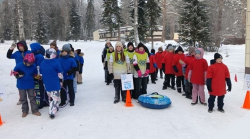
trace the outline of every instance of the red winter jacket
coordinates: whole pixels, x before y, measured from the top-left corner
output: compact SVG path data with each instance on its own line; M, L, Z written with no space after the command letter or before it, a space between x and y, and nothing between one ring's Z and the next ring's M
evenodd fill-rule
M207 74L207 79L210 78L212 79L211 86L212 92L209 92L209 94L216 96L221 96L226 94L226 78L230 78L230 74L228 68L225 64L221 63L216 63L208 67Z
M206 74L208 66L207 62L206 60L202 58L203 59L194 59L191 61L190 68L191 72L192 70L191 77L191 83L197 84L200 85L205 85L206 78Z
M188 79L188 73L190 69L190 65L192 60L196 58L195 57L190 55L185 55L185 61L184 61L186 65L185 74L185 79Z
M175 66L176 66L178 70L178 72L175 72L175 75L178 76L183 76L182 67L182 66L179 62L180 58L182 61L185 61L185 55L183 54L175 54L172 62L172 69L174 65Z
M174 53L166 53L163 59L162 63L165 64L165 74L174 74L175 73L173 69L172 64L174 56Z
M157 52L155 56L156 64L157 64L157 68L161 69L162 67L162 61L164 54L163 56L163 52Z
M150 59L149 57L150 63L150 65L149 68L150 66L149 73L152 73L156 71L156 67L155 69L154 64L156 64L155 58L155 54L150 54Z

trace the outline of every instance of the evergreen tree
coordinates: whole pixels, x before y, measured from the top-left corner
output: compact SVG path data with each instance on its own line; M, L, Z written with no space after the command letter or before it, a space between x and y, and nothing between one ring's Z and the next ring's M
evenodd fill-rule
M152 44L151 46L153 50L153 35L154 31L158 30L157 25L157 21L158 19L161 15L161 10L157 2L159 2L159 0L148 0L146 4L145 5L146 9L145 16L147 17L148 21L148 26L149 34L151 37Z
M11 19L11 10L10 5L8 0L4 1L3 2L3 9L2 14L3 16L2 21L3 19L2 25L3 35L2 35L5 41L6 40L11 40L11 34L12 36L11 27L12 26Z
M179 20L180 28L180 32L179 36L181 37L181 40L186 42L194 46L197 42L200 44L205 46L206 47L209 42L210 34L209 29L210 23L209 25L208 18L207 7L204 1L194 0L183 0L183 2L181 8L180 15L181 15Z
M114 29L118 29L118 40L119 38L120 25L124 24L123 23L123 20L121 16L121 12L120 14L121 9L119 8L117 0L104 0L103 3L102 8L103 6L104 10L102 14L102 17L101 22L103 25L108 27L109 29L110 34L112 34L112 33Z
M85 33L85 40L89 39L90 41L92 38L92 34L94 30L95 26L95 12L93 2L93 0L89 0L86 13L85 28L84 27Z
M39 13L38 11L38 16L36 30L36 35L35 37L36 41L40 43L41 44L47 44L49 40L47 34L46 23L44 17L44 15L42 11L40 11Z
M18 13L17 15L18 12L17 7L17 3L15 3L14 6L14 13L13 17L14 15L13 19L12 34L12 38L14 41L15 43L19 38L19 34L18 19L18 15L17 17Z
M81 22L79 21L81 21L80 18L81 18L79 14L77 12L77 6L75 1L73 1L70 6L71 6L70 9L70 33L69 35L70 39L74 39L72 40L77 41L80 37Z
M138 32L139 40L142 42L146 42L147 32L148 31L147 28L148 25L146 20L145 11L145 0L138 0ZM132 20L130 21L134 22L134 8L131 12L131 18ZM134 35L133 31L130 35Z

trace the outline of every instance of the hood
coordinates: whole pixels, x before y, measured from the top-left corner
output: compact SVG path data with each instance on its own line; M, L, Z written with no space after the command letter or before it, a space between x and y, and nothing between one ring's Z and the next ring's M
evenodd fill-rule
M17 44L17 47L19 43L20 45L21 43L24 47L24 51L27 51L28 49L27 43L24 41L19 41ZM19 51L20 51L18 47L17 48Z
M35 55L40 54L45 55L45 49L38 43L32 43L31 45L30 43L31 50Z
M201 57L198 59L202 59L204 56L204 50L201 48L197 48L195 51L197 50L201 52Z

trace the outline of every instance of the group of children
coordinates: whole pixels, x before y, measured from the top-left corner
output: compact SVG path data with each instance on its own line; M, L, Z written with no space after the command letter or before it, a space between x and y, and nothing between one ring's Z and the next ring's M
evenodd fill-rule
M170 88L180 93L184 92L182 95L189 99L192 99L191 105L196 105L199 100L202 105L207 105L205 97L205 92L204 90L205 84L210 95L208 101L208 112L212 113L214 106L214 102L217 95L218 97L218 111L224 112L223 106L224 104L223 100L226 93L226 83L228 87L227 91L231 91L232 86L229 71L226 65L222 63L222 56L218 53L214 53L214 58L210 62L210 67L205 59L203 58L204 54L204 50L201 48L197 48L190 46L186 55L180 45L176 50L172 45L168 45L164 52L161 46L156 54L154 49L151 49L151 53L148 53L147 47L141 43L135 48L132 42L127 43L127 48L124 48L121 42L116 42L114 49L109 40L105 46L102 56L102 61L104 65L105 73L105 80L108 86L114 79L115 94L114 103L118 103L121 95L123 103L126 101L126 96L125 91L122 91L121 82L121 74L133 74L134 88L131 92L131 97L137 100L140 95L147 94L148 75L151 75L151 81L154 85L159 71L161 79L164 75L163 90Z
M16 65L12 73L17 79L17 87L19 91L20 101L22 105L22 117L26 117L29 112L29 107L27 97L28 96L30 103L32 114L38 116L42 115L41 114L38 109L44 106L49 105L49 112L50 118L54 118L56 113L60 107L65 107L68 101L67 94L68 92L70 106L74 106L75 102L75 94L77 90L77 84L82 84L82 69L84 61L83 58L83 53L81 53L81 49L74 50L73 46L70 44L64 44L60 52L55 41L50 44L50 48L46 50L38 43L34 43L30 44L31 51L28 50L28 47L25 41L21 41L15 44L12 44L7 53L7 58L15 59ZM39 85L40 90L40 103L37 103L34 89L36 80ZM17 46L18 51L12 53Z

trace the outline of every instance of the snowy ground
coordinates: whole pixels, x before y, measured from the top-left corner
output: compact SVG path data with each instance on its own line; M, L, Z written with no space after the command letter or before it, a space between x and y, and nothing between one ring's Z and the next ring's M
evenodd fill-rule
M168 109L156 110L148 109L141 106L133 100L134 107L128 108L124 106L124 103L113 104L114 92L113 84L107 86L104 81L104 73L101 62L101 53L105 42L71 42L76 49L80 47L85 54L84 58L85 62L83 70L83 84L78 85L78 90L74 107L67 106L58 112L55 119L51 120L48 115L48 106L40 110L43 116L37 117L30 114L25 118L21 118L21 106L16 105L18 98L18 92L16 86L16 79L10 75L10 70L14 68L15 62L6 58L7 51L12 43L8 41L0 45L1 48L0 53L0 93L4 93L0 97L4 99L0 104L0 112L2 119L5 123L0 127L0 139L12 139L19 138L23 139L36 138L57 138L61 139L68 138L78 138L95 139L99 138L108 139L144 139L155 138L164 139L168 138L173 139L181 139L206 138L208 139L227 138L250 139L249 131L250 115L250 111L240 108L243 104L246 92L243 88L245 49L245 45L235 46L227 45L220 49L220 52L224 57L223 61L229 68L233 85L232 91L227 94L225 98L225 113L221 113L216 110L212 113L207 112L207 106L199 105L191 106L191 101L185 98L175 91L169 89L163 91L162 86L163 80L159 79L156 84L148 83L148 93L155 92L166 95L172 100L172 104ZM213 53L205 53L205 57L208 61L213 57ZM67 42L58 42L59 49ZM233 80L236 73L238 77L238 83ZM157 49L162 43L154 43ZM208 98L207 89L206 91L206 99ZM229 57L225 56L228 51ZM46 45L43 47L47 48L50 46ZM112 42L113 46L116 43Z

